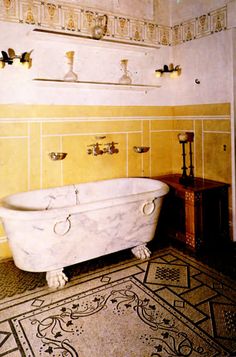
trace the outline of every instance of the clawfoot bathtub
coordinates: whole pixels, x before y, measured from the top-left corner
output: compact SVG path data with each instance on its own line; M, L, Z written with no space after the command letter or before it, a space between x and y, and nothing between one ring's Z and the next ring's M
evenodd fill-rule
M168 191L168 186L161 181L144 178L121 178L66 186L19 193L5 197L1 200L0 213L16 266L23 270L34 272L46 272L46 278L49 286L55 288L63 286L68 279L63 272L63 267L81 262L107 254L129 248L137 258L144 259L150 257L150 252L146 245L154 236L162 203L163 197Z

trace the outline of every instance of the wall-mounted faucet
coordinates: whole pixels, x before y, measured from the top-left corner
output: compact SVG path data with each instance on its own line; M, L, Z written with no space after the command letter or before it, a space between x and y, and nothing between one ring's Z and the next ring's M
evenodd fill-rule
M102 150L98 147L102 144L97 143L95 144L88 145L88 147L92 147L92 149L87 149L87 153L90 155L91 154L95 156L100 155L104 154L103 153L103 150Z
M118 145L118 143L112 142L110 143L105 144L106 146L103 151L105 152L103 153L107 153L111 155L115 153L117 153L120 151L114 146L117 145Z
M119 152L119 150L114 146L119 144L112 141L111 143L104 144L105 147L102 149L100 149L100 145L98 142L95 144L88 145L88 147L92 147L87 149L87 154L95 156L102 155L103 153L107 153L111 155Z

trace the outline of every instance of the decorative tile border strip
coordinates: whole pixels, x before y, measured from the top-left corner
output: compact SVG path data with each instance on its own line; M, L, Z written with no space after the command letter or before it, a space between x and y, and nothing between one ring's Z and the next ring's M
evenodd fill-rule
M71 4L60 2L51 2L35 0L0 0L0 20L5 21L23 23L50 30L59 31L72 32L81 36L90 36L92 28L95 26L97 17L105 14L100 11L88 8L82 8L73 3ZM118 41L125 41L136 44L141 43L147 44L155 46L160 45L170 45L171 37L171 28L167 26L161 26L151 22L134 18L117 15L112 13L106 12L108 17L107 32L105 38L112 38Z
M112 38L118 41L127 41L128 43L135 44L141 43L155 46L160 45L168 46L172 45L176 45L212 34L227 29L227 6L221 8L195 18L173 26L173 27L159 25L148 21L123 16L110 13L106 13L108 17L108 28L105 38ZM103 16L103 12L88 8L82 8L72 3L70 4L62 2L51 2L36 0L0 0L0 21L19 22L50 30L65 31L65 33L72 32L81 36L91 36L91 31L95 24L97 16Z
M177 45L189 41L209 35L227 29L227 10L226 6L221 8L200 16L195 18L176 25L171 28L172 32L172 45Z

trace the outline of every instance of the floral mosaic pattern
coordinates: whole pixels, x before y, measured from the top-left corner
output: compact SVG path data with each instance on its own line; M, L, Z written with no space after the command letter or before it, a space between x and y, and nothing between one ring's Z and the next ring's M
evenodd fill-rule
M177 356L188 357L186 356L205 357L216 356L218 353L213 346L211 347L202 340L197 338L191 331L185 332L181 331L181 326L172 314L164 312L159 304L153 299L146 294L128 279L112 289L105 289L99 293L85 294L77 297L73 297L71 302L64 303L62 307L55 309L53 314L47 316L42 318L39 313L36 317L29 318L34 337L39 340L37 356L68 356L79 357L81 344L80 339L87 341L85 337L88 328L91 328L96 319L99 319L99 315L103 315L103 323L109 323L109 312L118 323L122 316L128 316L128 319L134 319L141 328L135 339L135 327L133 331L134 344L138 344L146 346L144 351L150 356L157 356L161 357L170 356ZM124 356L120 350L120 356ZM99 330L98 335L101 334L101 330ZM89 324L85 321L89 319Z
M110 13L106 13L108 17L107 32L105 38L111 38L122 41L127 41L131 43L141 43L155 46L160 45L166 46L175 45L227 29L227 8L223 7L180 24L177 24L172 27L159 25L155 23L134 18L122 17L118 15ZM81 36L87 36L91 34L91 30L95 24L97 16L105 15L98 11L79 7L74 2L70 4L61 2L32 0L0 0L0 20L4 21L17 22L23 23L54 30L77 33Z
M114 264L113 254L106 263L99 260L90 263L83 272L81 265L71 267L71 280L64 289L52 290L37 284L37 274L22 278L23 272L11 278L9 274L13 263L4 263L1 269L10 281L9 286L18 284L18 292L13 288L7 290L3 279L1 285L0 355L5 356L70 357L98 356L109 357L113 356L146 357L156 356L161 357L223 357L236 356L236 289L235 282L218 272L204 265L199 261L171 248L161 249L145 262L134 259L123 261L124 257ZM28 282L28 291L19 287L19 275L22 281Z

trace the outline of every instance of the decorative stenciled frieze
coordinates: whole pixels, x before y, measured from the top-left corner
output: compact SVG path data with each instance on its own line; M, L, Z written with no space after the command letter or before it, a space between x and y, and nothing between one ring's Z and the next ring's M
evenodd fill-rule
M41 5L41 26L46 27L48 27L56 29L61 29L62 27L62 14L61 7L60 5L48 2L42 2Z
M227 27L227 16L226 7L212 12L211 15L211 31L212 33L221 31L226 29Z
M11 21L15 22L19 20L19 5L18 0L0 0L0 20Z
M92 29L95 25L95 19L96 17L95 12L87 10L81 10L81 24L80 29L79 27L80 32L87 34L91 34Z
M129 19L122 17L115 17L115 30L114 37L116 38L125 39L129 39L131 38L130 27L130 23Z
M183 29L181 25L179 24L177 25L175 25L172 29L172 45L177 45L183 42Z
M40 10L41 4L40 2L36 2L30 1L25 0L24 2L23 0L20 9L20 22L23 22L31 25L38 24L41 22L41 17L40 19L41 12Z
M171 28L167 26L158 26L159 30L159 42L161 45L165 45L166 46L171 45Z
M73 3L55 1L55 0L48 1L32 0L0 0L0 20L8 22L18 22L33 25L37 27L42 27L47 29L77 33L81 36L91 36L92 30L96 24L98 17L105 15L99 10L87 8L83 8ZM119 15L112 13L106 13L107 17L107 29L105 38L113 38L122 41L128 41L132 43L147 43L154 46L159 45L160 43L156 24L139 19ZM170 27L163 27L162 43L166 45L170 45L170 37L169 35Z
M63 29L74 32L77 31L80 27L81 17L81 13L79 10L62 6L61 8L62 14L62 22L63 26L62 29Z
M135 41L144 41L144 33L145 23L142 21L135 20L131 20L130 22L130 26L131 38Z
M190 41L196 38L196 21L194 20L190 20L192 21L188 21L182 24L183 30L183 42Z
M145 42L156 43L158 43L158 32L157 25L156 25L152 23L146 23L144 36Z
M107 27L105 38L113 38L122 41L128 41L132 43L141 43L151 45L164 45L162 46L176 45L212 34L227 29L227 6L221 8L200 16L175 25L172 27L160 25L152 22L111 13L106 13L108 18ZM83 36L90 36L98 16L105 15L99 10L81 7L72 2L63 2L52 0L47 1L33 0L0 0L0 20L8 22L18 22L33 25L44 28L77 33Z
M222 8L218 9L190 20L183 22L184 23L174 25L171 29L172 33L172 39L171 44L176 45L199 38L204 37L204 36L225 30L227 27L227 7Z
M196 36L197 38L205 36L210 34L211 33L210 22L210 16L209 14L205 14L203 15L202 15L196 19Z

